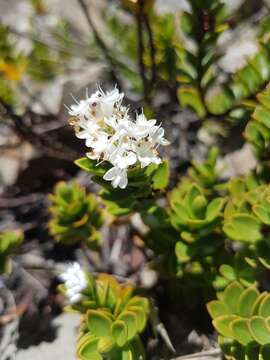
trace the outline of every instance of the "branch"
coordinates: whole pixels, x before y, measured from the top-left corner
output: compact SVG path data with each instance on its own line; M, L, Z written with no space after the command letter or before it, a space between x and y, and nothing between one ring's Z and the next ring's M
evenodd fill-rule
M26 125L23 116L19 116L13 111L12 107L7 104L2 100L0 100L0 104L4 110L4 114L11 120L13 124L13 128L17 135L33 145L37 148L43 153L49 156L64 160L70 161L73 157L74 159L78 156L75 152L68 148L64 152L55 147L49 146L50 142L48 137L46 138L34 132L31 127ZM30 111L25 115L31 115Z
M84 14L89 26L93 33L96 42L103 54L106 60L110 66L112 80L117 84L119 89L121 89L122 88L121 83L117 75L116 65L114 60L110 54L110 53L102 38L100 36L93 22L88 8L84 0L77 0Z
M15 208L27 205L36 204L37 202L41 202L44 198L44 195L40 193L32 193L32 194L14 198L2 197L0 197L0 209L5 208L3 209L10 208Z
M137 26L138 46L138 65L141 78L143 85L143 90L145 99L149 98L148 97L148 90L146 74L144 62L143 58L144 54L143 30L144 12L144 0L140 0L138 1L139 9L138 14L136 14Z
M144 20L146 28L148 34L150 50L151 60L151 67L152 73L151 84L153 85L155 84L157 79L156 64L156 51L154 42L153 33L150 23L149 18L147 15L144 15Z

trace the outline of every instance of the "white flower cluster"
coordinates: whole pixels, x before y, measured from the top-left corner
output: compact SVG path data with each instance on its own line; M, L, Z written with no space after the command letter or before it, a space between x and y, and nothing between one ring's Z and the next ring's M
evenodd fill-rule
M85 140L85 144L90 150L86 155L91 159L100 162L106 161L112 164L112 168L107 171L103 178L108 181L111 181L113 187L124 189L128 183L127 169L138 165L142 168L147 167L150 163L158 164L162 162L158 154L157 149L159 145L168 145L169 143L164 137L164 129L160 126L156 125L156 120L148 120L143 113L137 115L134 121L130 116L129 109L122 105L123 95L116 87L113 91L105 92L100 89L90 96L87 95L85 100L82 100L69 108L69 113L72 117L69 123L74 126L77 137Z
M59 276L60 280L63 281L66 289L66 293L65 293L71 304L77 303L77 302L81 300L82 296L82 292L87 286L87 280L84 272L81 268L79 264L80 263L75 262L68 267L66 271Z

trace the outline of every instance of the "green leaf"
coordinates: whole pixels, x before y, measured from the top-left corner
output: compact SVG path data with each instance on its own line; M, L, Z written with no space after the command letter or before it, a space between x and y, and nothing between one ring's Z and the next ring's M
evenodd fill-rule
M238 301L239 301L238 310L239 315L243 316L244 317L249 317L252 315L253 311L253 307L256 301L260 294L259 294L258 290L254 287L249 287L251 288L246 289L241 295Z
M225 86L224 88L219 88L215 89L215 94L214 94L210 96L207 96L206 102L207 100L207 108L214 114L221 114L225 113L232 107L235 102L235 98L230 88Z
M128 332L127 327L125 322L120 320L116 320L113 324L112 327L111 332L112 330L112 334L115 340L117 345L120 347L124 346L128 339Z
M267 209L263 206L261 205L257 205L257 204L253 206L252 209L255 214L259 219L262 222L267 225L270 225L270 214Z
M268 294L268 295L264 297L260 304L258 312L258 315L265 318L270 316L270 294Z
M191 255L190 257L189 251L190 247L186 244L182 242L178 241L175 247L175 252L176 256L179 261L184 263L187 262L191 260Z
M205 214L206 206L207 206L207 202L206 198L202 195L197 195L199 196L195 197L194 201L190 204L195 216L200 219L204 218Z
M102 336L99 341L98 344L98 352L102 353L103 354L108 354L113 348L115 344L115 342L114 337L110 336Z
M258 121L265 125L266 127L270 128L270 110L269 110L264 107L259 105L260 106L257 106L253 115L254 118Z
M176 228L177 229L179 225L184 225L189 219L189 215L187 210L183 204L175 202L176 203L172 203L173 210L174 210L176 214L175 218L172 213L171 217L173 224Z
M105 313L100 310L89 310L87 313L87 323L88 327L91 332L92 333L98 337L101 336L109 336L111 335L111 331L112 321Z
M128 340L130 340L136 335L137 329L137 323L136 316L133 312L129 311L125 311L119 316L117 320L121 320L122 321L126 324L128 333Z
M134 296L134 297L130 299L127 305L127 307L134 306L138 306L143 308L146 314L148 314L149 310L149 303L147 299L139 296Z
M244 288L237 282L233 282L226 288L223 294L223 300L226 305L234 312L232 313L237 313L238 307L237 309L239 299L244 290Z
M121 359L118 360L135 360L133 356L133 354L132 349L128 348L126 350L125 348L122 352L121 357L122 355Z
M217 300L213 300L207 304L207 309L211 317L214 319L221 316L231 314L231 311L225 303L221 301Z
M215 198L217 199L212 200L207 207L206 214L206 218L208 221L212 221L216 218L217 218L221 211L223 207L224 203L224 199L220 198Z
M203 118L206 114L206 111L201 98L199 92L197 88L192 86L186 86L182 85L178 90L178 93L177 93L179 101L181 105L181 106L190 108L196 112L199 117L199 118Z
M255 242L261 239L262 236L260 232L261 228L259 223L254 216L247 214L236 214L225 220L223 228L224 231L228 237L234 240L248 242Z
M234 268L232 266L225 264L224 264L220 266L219 270L222 275L227 279L231 281L232 281L236 280L236 276Z
M166 160L160 164L154 174L152 179L153 183L153 189L156 190L161 190L166 188L168 184L169 180L169 162Z
M75 161L75 164L82 169L94 175L101 177L105 174L108 169L103 166L97 165L98 164L97 162L86 157L84 157Z
M89 334L85 334L78 342L77 353L80 359L85 360L102 360L102 356L97 352L97 347L99 339L97 338L93 335Z
M138 306L132 306L128 308L128 310L134 312L137 320L137 331L140 332L145 328L146 322L146 316L145 312L143 308Z
M232 322L238 318L236 315L234 315L230 314L232 315L227 315L221 316L213 320L213 325L220 334L226 337L233 338L233 333L231 329L231 326Z
M254 341L253 338L250 333L248 324L248 320L239 318L239 319L234 320L231 325L233 336L238 342L245 346L253 341Z
M0 232L0 253L9 252L12 250L22 242L24 237L23 233L19 230L15 231L10 231Z
M249 328L251 333L253 337L256 341L257 342L262 345L270 344L270 330L267 326L265 319L261 317L257 316L256 316L249 320Z
M252 310L252 314L255 315L260 315L259 313L259 309L261 304L263 300L267 295L267 292L264 292L260 294L253 306Z

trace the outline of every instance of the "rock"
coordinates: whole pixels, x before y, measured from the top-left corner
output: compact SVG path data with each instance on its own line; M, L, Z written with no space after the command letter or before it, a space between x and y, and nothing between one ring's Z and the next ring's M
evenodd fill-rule
M148 267L146 263L141 272L140 277L141 286L144 288L148 289L152 288L157 284L158 280L158 275L156 271Z
M24 142L16 148L6 149L1 152L0 161L0 185L6 186L14 184L17 179L19 172L27 166L28 162L34 155L34 150L31 144Z
M221 37L220 42L220 46L222 49L224 48L225 55L220 59L219 65L227 72L234 72L243 67L247 62L247 58L255 54L258 50L258 45L256 39L256 33L253 29L247 28L243 28L240 33L236 35L235 31L228 31ZM246 26L250 26L249 24Z
M219 160L217 165L218 171L221 174L222 178L227 178L244 175L245 174L256 167L257 163L256 159L252 151L252 150L248 144L246 144L241 149L227 155L222 159Z

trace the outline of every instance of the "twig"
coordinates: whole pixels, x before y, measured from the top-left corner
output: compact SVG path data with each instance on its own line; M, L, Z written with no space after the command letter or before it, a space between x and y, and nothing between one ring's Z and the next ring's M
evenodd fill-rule
M0 197L0 209L3 208L14 208L31 204L43 200L44 196L43 194L39 193L34 193L32 194L15 198L6 198Z
M143 56L144 58L144 48L143 33L143 29L144 9L144 0L138 0L139 10L137 14L136 13L137 27L138 47L138 64L140 75L143 85L143 90L145 99L148 99L147 79L146 77L145 66Z
M122 88L121 83L117 75L117 71L115 66L115 62L105 44L103 40L100 36L94 24L90 15L90 12L84 0L77 0L86 18L90 28L92 31L96 42L103 54L106 60L110 66L111 76L113 81L117 84L119 89L121 89Z
M22 83L20 83L19 88L21 88L22 92L27 94L30 98L32 103L38 103L42 109L46 114L54 119L56 119L56 116L53 114L51 112L47 105L39 98L38 94L34 94L30 91L29 90L27 86L26 86Z
M1 99L0 104L3 108L7 117L12 121L14 130L17 134L19 136L38 148L42 152L49 156L57 158L62 160L66 160L70 161L72 158L76 158L77 154L69 148L66 148L65 152L58 150L55 143L53 148L48 145L50 139L43 136L39 135L33 131L32 127L26 126L22 116L17 115L10 106L4 103ZM24 115L31 115L29 114L35 115L29 111Z
M194 359L195 360L200 359L205 360L202 358L209 357L210 357L217 360L221 360L222 353L220 349L212 349L214 350L204 351L188 355L186 355L171 359L169 360L190 360Z
M153 35L152 29L150 23L149 18L147 14L144 15L144 20L146 28L148 34L150 50L151 60L151 68L152 72L151 85L153 86L155 83L157 78L156 67L156 52Z

